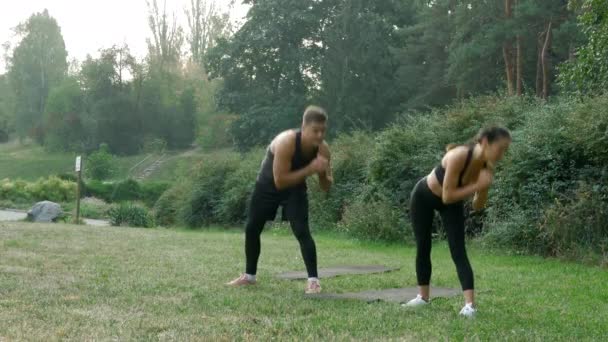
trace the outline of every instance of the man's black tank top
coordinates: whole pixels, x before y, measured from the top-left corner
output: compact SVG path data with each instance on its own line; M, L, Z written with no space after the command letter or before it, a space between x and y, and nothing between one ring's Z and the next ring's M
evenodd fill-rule
M304 154L302 148L302 135L300 130L297 129L295 139L295 150L291 162L291 171L301 170L316 158L318 151L318 147L316 147L312 154L307 157ZM273 162L274 160L274 155L271 150L270 146L268 146L264 160L262 161L261 168L258 175L257 182L265 184L271 184L274 188ZM306 189L306 183L304 180L303 182L292 187L295 188Z

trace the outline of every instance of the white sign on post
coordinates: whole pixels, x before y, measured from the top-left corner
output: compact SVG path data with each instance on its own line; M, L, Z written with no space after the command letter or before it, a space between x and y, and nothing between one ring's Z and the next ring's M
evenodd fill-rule
M75 167L75 171L77 172L81 171L81 156L77 156L76 159Z

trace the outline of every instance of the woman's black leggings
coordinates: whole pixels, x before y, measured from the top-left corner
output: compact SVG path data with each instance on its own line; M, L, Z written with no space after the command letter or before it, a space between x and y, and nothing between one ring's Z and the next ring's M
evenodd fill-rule
M474 281L473 272L466 253L464 227L464 210L463 201L447 205L443 203L441 198L432 193L427 184L426 176L417 183L411 195L410 210L410 216L417 244L416 267L418 285L424 286L429 285L432 271L431 257L433 217L435 209L439 212L445 229L452 258L456 266L458 276L463 290L474 290Z

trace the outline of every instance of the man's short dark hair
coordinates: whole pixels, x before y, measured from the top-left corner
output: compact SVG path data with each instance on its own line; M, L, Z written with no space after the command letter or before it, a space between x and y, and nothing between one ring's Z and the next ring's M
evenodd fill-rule
M317 106L312 105L307 107L305 111L304 110L303 121L304 125L307 125L314 122L315 123L326 123L328 119L328 116L326 111L322 108Z

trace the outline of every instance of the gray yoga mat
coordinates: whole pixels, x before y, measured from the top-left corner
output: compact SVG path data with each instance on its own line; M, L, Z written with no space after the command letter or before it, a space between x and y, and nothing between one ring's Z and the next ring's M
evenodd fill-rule
M350 299L359 300L367 302L388 301L386 302L404 303L416 297L418 293L417 287L412 287L410 288L398 288L379 290L372 290L359 292L343 293L339 294L329 293L312 294L304 295L308 298L329 299ZM431 298L442 297L451 297L456 296L462 293L462 291L458 289L444 288L431 288Z
M337 266L326 268L320 268L318 271L319 278L328 278L343 275L353 275L368 274L381 273L399 270L399 267L388 267L381 265L352 265L350 266ZM308 277L306 272L300 271L295 271L291 272L286 272L278 274L277 277L281 279L292 280L307 279Z

